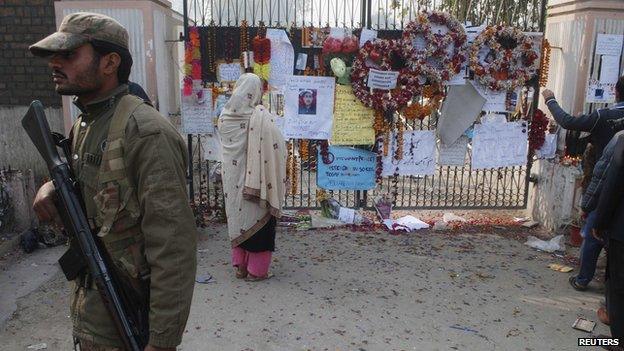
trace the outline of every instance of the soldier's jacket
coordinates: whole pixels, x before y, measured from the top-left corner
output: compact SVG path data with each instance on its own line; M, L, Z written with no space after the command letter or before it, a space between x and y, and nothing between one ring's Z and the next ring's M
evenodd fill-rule
M82 113L72 129L72 164L82 192L88 217L93 224L116 265L127 280L139 287L141 278L149 280L149 343L158 347L175 347L180 343L189 312L195 279L197 234L193 215L186 193L186 148L183 140L172 125L148 104L137 102L119 139L108 135L113 114L120 101L127 93L127 85L121 85L108 96L83 106L76 102ZM86 278L76 279L71 308L75 337L98 344L121 347L122 343L94 285Z

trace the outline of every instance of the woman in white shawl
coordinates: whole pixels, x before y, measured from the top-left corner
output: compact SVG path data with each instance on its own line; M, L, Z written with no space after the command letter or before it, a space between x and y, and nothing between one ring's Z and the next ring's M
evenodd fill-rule
M237 277L254 281L268 278L272 254L275 248L276 218L279 218L285 195L286 169L286 158L285 141L279 130L274 124L275 118L266 108L260 105L262 96L262 81L256 74L247 73L242 75L235 85L233 93L220 116L218 123L219 132L223 149L223 164L222 173L228 230L232 248L232 261Z

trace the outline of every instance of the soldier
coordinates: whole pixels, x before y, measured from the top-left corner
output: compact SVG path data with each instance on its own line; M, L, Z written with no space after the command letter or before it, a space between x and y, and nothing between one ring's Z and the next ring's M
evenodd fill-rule
M127 84L132 62L128 47L128 34L125 28L112 18L94 13L75 13L65 17L58 31L29 47L34 55L48 58L56 91L62 95L75 95L74 102L81 112L70 134L72 142L72 165L81 190L90 224L100 238L123 278L133 286L142 288L149 308L149 344L144 350L173 350L180 344L190 309L196 269L196 230L194 217L186 196L185 183L187 155L184 141L170 122L142 100L129 94ZM75 280L71 305L74 338L82 350L119 350L123 347L118 333L88 275L84 273ZM40 188L35 199L34 208L41 221L57 220L58 213L54 205L54 186L49 181Z

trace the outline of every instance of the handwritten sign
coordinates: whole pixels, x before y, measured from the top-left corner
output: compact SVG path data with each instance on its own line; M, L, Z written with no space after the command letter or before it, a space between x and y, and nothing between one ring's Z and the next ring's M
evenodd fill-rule
M181 106L182 132L188 134L196 134L213 133L215 128L213 121L212 93L211 89L205 89L200 87L193 90L193 94L189 96L184 96L182 93Z
M526 122L506 122L504 123L498 123L476 124L474 127L474 135L472 149L472 169L483 169L526 165L528 154L528 148L527 127Z
M284 98L285 103L284 108L284 115L286 119L284 127L284 134L285 138L328 140L331 136L332 130L335 83L335 78L331 77L297 76L290 76L286 84Z
M369 41L374 41L377 37L377 32L378 31L369 29L363 28L361 32L359 42L359 46L362 47Z
M396 88L399 71L382 71L374 69L370 69L369 71L367 84L368 88L389 90Z
M595 55L599 55L620 56L622 53L622 49L624 41L624 35L612 34L597 34Z
M237 81L240 77L242 73L242 68L238 62L234 62L229 64L227 63L220 63L218 66L218 77L220 82L233 82Z
M397 170L399 175L433 175L435 171L436 144L434 131L407 131L403 133L403 156L401 160L395 160L391 152L382 159L383 165L382 176L392 176Z
M620 56L612 56L604 55L601 56L600 77L599 82L607 84L614 84L618 81L620 74Z
M438 164L442 165L453 166L465 166L467 147L469 139L465 136L462 136L449 146L444 145L440 141L438 144Z
M343 222L349 224L353 224L355 220L356 211L353 209L342 207L339 210L339 214L338 219Z
M328 150L330 164L325 164L322 160L319 149L318 161L317 183L320 188L331 190L369 190L375 188L376 153L354 148L330 146Z
M284 29L267 28L266 37L270 39L271 43L271 55L270 66L271 70L269 80L269 84L274 85L274 80L279 78L281 76L289 76L293 74L294 63L295 61L293 47Z
M337 85L335 93L335 104L332 143L336 145L370 145L374 144L375 134L372 124L374 117L373 110L360 103L354 95L350 86Z

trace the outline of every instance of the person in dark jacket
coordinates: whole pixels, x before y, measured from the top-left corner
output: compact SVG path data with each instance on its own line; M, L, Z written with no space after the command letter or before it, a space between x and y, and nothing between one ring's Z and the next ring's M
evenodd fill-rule
M613 155L607 167L607 172L602 187L595 212L596 213L593 234L596 238L605 242L607 249L607 307L610 320L611 337L624 339L624 187L622 183L624 176L624 133L619 133L613 145Z
M152 103L150 99L144 89L137 83L129 81L128 83L128 87L129 93L140 98L150 105L152 105Z
M616 132L612 125L613 121L624 118L624 75L617 81L615 95L617 103L609 109L600 109L589 114L576 117L570 115L561 108L556 100L553 92L548 89L544 90L542 94L548 107L556 122L566 129L591 133L592 144L595 148L596 158L601 159L605 148ZM580 269L578 275L570 277L569 282L574 289L581 291L587 289L589 282L593 279L598 258L603 247L602 242L594 239L591 234L596 214L587 206L583 208L585 220L581 233L584 239L580 252ZM595 184L591 184L585 190L585 194ZM597 166L595 166L593 172L594 173Z

